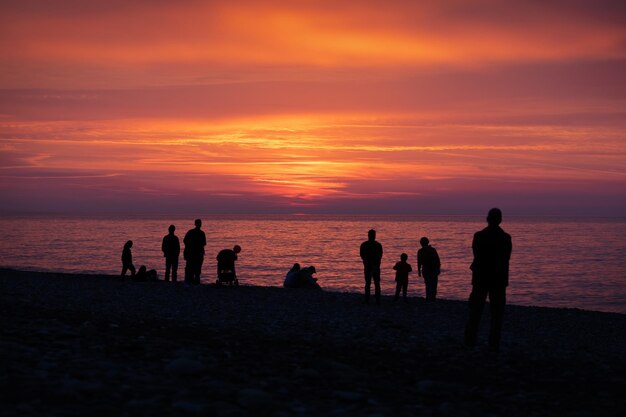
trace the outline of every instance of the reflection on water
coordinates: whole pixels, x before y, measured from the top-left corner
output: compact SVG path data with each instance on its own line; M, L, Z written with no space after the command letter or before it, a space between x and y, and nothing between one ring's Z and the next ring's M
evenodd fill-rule
M420 236L428 236L440 254L442 265L438 296L451 299L466 299L470 290L471 243L474 232L486 226L482 217L416 217L280 216L246 216L241 218L227 217L203 217L203 226L208 240L203 275L204 282L215 281L215 257L219 250L238 244L243 247L238 264L240 282L250 284L280 286L285 274L294 262L316 267L320 284L326 289L361 292L363 284L359 247L370 228L376 229L384 250L382 273L383 294L392 294L395 287L392 267L403 251L409 254L409 261L416 270L416 253ZM511 283L508 300L512 304L571 307L626 313L626 219L575 219L505 218L502 227L512 235L514 245L511 266ZM124 241L134 240L133 255L135 264L157 269L162 278L165 264L159 247L170 223L175 224L180 238L193 226L193 219L147 219L5 218L0 220L4 236L0 245L3 266L24 269L119 274L121 267L120 257ZM412 296L424 296L423 284L415 274L410 277L409 292ZM181 253L181 275L184 267Z

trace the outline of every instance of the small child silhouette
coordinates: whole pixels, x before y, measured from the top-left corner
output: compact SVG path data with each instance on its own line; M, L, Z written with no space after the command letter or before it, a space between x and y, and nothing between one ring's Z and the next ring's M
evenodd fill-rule
M405 302L407 302L407 298L408 280L409 274L412 270L411 265L407 263L408 255L405 253L401 253L400 261L395 264L393 268L396 272L396 278L395 276L396 286L396 290L394 300L395 301L399 300L400 289L403 293L403 298Z

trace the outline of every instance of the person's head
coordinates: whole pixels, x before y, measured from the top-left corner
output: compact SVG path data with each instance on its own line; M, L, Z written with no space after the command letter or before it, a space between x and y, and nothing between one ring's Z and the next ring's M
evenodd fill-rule
M141 265L138 272L141 273L145 273L147 268L146 267L145 265Z
M195 223L196 228L200 228L202 224L202 223L201 219L196 219L194 223Z
M423 247L425 247L429 245L429 239L426 237L422 237L420 240L420 245Z
M368 231L368 239L372 241L376 239L376 231L373 229L372 229Z
M311 274L315 274L316 272L316 270L314 266L309 266L308 269Z
M402 262L406 262L408 259L408 255L406 253L402 253L400 257L400 258Z
M168 229L169 233L172 234L173 234L176 228L175 229L175 225L170 225Z
M301 268L299 263L294 263L291 269L293 271L299 271Z
M487 217L487 222L489 225L496 226L500 224L502 220L502 213L500 209L498 208L493 208L489 210Z
M233 248L233 252L237 254L241 252L241 247L239 245L235 245Z
M132 248L133 244L132 240L128 240L125 244L124 247L128 248Z

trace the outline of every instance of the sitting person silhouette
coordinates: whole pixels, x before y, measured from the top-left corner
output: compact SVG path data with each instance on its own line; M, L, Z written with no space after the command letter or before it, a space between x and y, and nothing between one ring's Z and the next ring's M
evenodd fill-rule
M298 281L299 273L301 268L299 263L295 263L292 267L288 272L285 277L285 279L283 285L286 288L298 288Z
M122 264L122 268L121 277L124 278L127 270L130 270L131 278L135 276L136 271L134 266L132 262L132 254L131 249L133 245L132 240L129 240L124 244L121 258Z
M317 289L321 289L317 282L317 278L312 277L316 272L315 266L309 266L304 268L299 271L299 275L298 279L300 288Z
M286 288L301 288L320 289L317 279L312 276L317 272L314 266L309 266L302 269L299 264L295 263L288 273L286 275L283 285Z
M138 282L157 281L158 277L157 273L155 269L147 270L146 266L142 264L137 272L137 273L133 278L133 280Z

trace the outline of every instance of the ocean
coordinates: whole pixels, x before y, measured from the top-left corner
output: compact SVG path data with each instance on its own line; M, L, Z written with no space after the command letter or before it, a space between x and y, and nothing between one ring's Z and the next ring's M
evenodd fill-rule
M438 298L466 300L471 289L471 274L469 268L472 258L471 243L474 232L485 227L484 217L444 216L262 216L201 216L208 241L202 279L205 283L215 282L216 256L219 250L239 244L242 248L237 265L240 282L245 285L281 286L284 276L294 262L315 266L320 285L329 291L363 292L362 264L359 257L359 244L367 238L367 231L373 227L384 248L381 282L383 294L393 294L395 287L393 266L403 252L409 254L409 262L416 271L416 256L420 237L427 236L438 251L442 262L442 271L439 279ZM566 307L611 312L626 313L626 218L505 217L502 228L513 236L513 250L507 303L513 304L552 307ZM162 239L171 223L176 225L181 242L187 230L193 227L193 218L150 218L3 217L0 221L3 237L0 242L1 259L0 266L25 270L114 274L120 274L122 245L128 240L133 240L133 258L135 266L145 265L158 271L160 278L164 276L164 259L160 250ZM424 296L424 282L413 272L409 282L409 296ZM184 264L181 254L179 275L182 280Z

